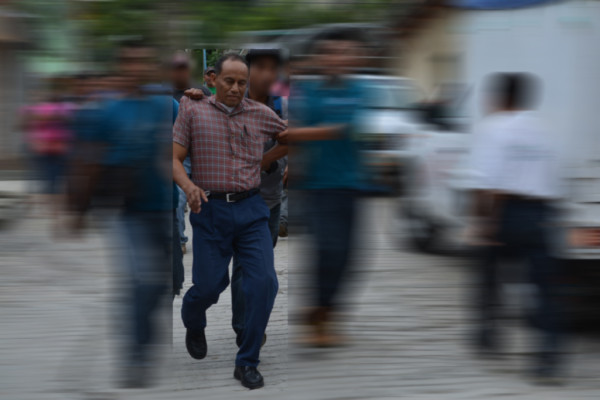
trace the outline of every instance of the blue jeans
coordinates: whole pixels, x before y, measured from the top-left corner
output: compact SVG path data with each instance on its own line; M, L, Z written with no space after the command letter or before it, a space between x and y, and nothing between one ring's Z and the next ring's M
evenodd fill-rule
M232 307L232 326L235 332L239 334L244 330L245 310L245 303L242 280L243 270L239 257L234 253L232 270L231 285ZM276 245L278 236L279 227L280 209L281 205L279 204L271 209L268 223L272 241L273 243L273 249Z
M278 283L274 265L272 241L268 226L269 210L259 194L232 204L215 198L203 204L201 213L190 213L190 220L193 231L193 260L192 279L193 285L186 293L183 299L182 317L185 327L193 332L206 328L206 311L212 304L216 304L220 295L229 283L229 274L228 267L234 252L239 259L242 267L242 290L245 302L244 327L241 345L236 358L236 366L257 366L263 337L278 289Z

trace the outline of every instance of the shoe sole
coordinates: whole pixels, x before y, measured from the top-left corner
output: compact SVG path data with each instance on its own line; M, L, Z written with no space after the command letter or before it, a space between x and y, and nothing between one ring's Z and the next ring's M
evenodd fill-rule
M188 354L194 359L198 360L202 360L202 359L206 358L206 355L200 356L193 355L193 354L189 352L189 351L188 349Z
M207 351L202 355L194 354L194 352L190 351L190 349L188 346L187 341L186 344L186 349L188 353L193 359L200 360L206 358L207 352Z
M264 387L264 381L262 381L259 383L252 385L245 383L244 382L238 374L236 369L233 375L235 379L241 382L242 386L243 386L251 390L260 388Z

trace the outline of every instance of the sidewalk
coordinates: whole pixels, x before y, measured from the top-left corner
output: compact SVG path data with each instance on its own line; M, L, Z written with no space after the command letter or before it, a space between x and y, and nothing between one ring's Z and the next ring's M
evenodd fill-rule
M289 301L292 312L303 303L307 288L306 279L309 268L306 237L297 234L278 243L275 254L280 290L267 332L268 340L263 350L260 368L266 383L265 389L248 392L232 376L236 345L230 322L230 292L226 291L208 313L208 357L200 361L191 359L185 350L184 330L179 317L181 298L176 298L173 305L173 356L161 362L156 389L127 391L107 389L113 377L114 353L110 351L117 338L109 323L115 300L113 242L100 230L91 231L77 240L57 241L48 234L48 220L24 217L10 230L0 231L2 277L0 281L0 399L15 400L41 399L48 400L90 399L96 400L145 399L232 399L244 397L262 399L465 399L481 400L502 397L520 400L532 399L566 400L595 399L599 398L600 340L573 336L569 344L566 387L538 387L529 382L524 375L529 364L528 343L531 333L521 326L507 327L510 343L506 356L496 362L476 358L467 345L470 332L468 302L471 287L467 261L463 258L422 255L398 246L398 238L390 231L391 199L366 200L360 207L369 213L362 218L359 265L353 279L343 328L350 341L347 347L335 349L308 349L288 344L287 310ZM189 284L192 253L185 255L186 290ZM291 344L299 331L293 324L289 329ZM290 261L288 277L288 250Z

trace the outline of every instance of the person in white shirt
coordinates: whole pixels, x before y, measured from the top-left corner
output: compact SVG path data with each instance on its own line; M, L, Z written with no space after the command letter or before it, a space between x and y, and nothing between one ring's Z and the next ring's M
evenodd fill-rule
M499 259L507 254L523 256L528 262L528 277L538 289L537 309L534 313L535 324L542 331L538 356L533 371L536 378L545 383L557 382L558 376L558 355L561 342L561 327L556 299L556 283L559 265L550 255L550 225L553 214L552 202L561 196L560 175L557 152L553 145L548 131L531 110L534 102L538 81L531 75L520 73L494 74L489 80L490 98L493 102L494 109L482 122L476 131L477 138L472 155L473 168L476 173L476 214L483 222L478 232L479 243L483 244L481 264L478 273L480 279L477 298L478 320L477 344L480 350L487 352L499 350L497 322L499 297Z

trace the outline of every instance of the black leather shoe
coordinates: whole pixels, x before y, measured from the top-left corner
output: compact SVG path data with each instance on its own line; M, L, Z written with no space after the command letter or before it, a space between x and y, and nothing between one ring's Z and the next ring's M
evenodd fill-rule
M241 381L241 384L245 387L251 389L255 389L260 388L264 386L264 381L262 376L256 367L244 366L236 366L234 372L234 378Z
M242 332L238 332L236 335L236 343L239 349L240 346L241 348L242 338ZM261 349L263 347L266 342L267 338L266 332L263 336L263 340L261 345Z
M205 359L207 352L207 345L204 330L198 331L192 331L187 328L186 337L186 347L188 352L192 358L197 359Z

